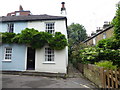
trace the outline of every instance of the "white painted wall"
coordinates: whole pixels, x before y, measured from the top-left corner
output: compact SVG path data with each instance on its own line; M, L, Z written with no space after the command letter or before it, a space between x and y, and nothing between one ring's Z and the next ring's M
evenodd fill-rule
M60 50L55 50L54 55L55 53L55 57L54 61L55 60L54 62L50 62L50 63L45 62L45 47L41 49L37 49L36 51L35 62L35 71L44 72L59 73L67 73L68 57L68 47L64 48L66 49ZM66 36L67 39L67 35L66 24L65 20L50 20L48 21L34 21L28 22L28 28L33 28L39 31L45 31L45 23L48 22L46 23L50 22L54 22L55 24L55 32L60 32Z
M67 73L66 63L67 59L66 52L66 48L62 50L57 50L59 51L55 50L54 53L55 57L54 55L55 59L54 57L54 62L45 62L45 47L41 49L37 49L36 51L36 55L35 59L36 57L35 66L35 71L44 72L59 73Z
M29 21L28 24L28 28L33 28L39 31L45 31L45 23L50 22L54 22L55 24L55 32L60 32L66 36L67 37L66 23L65 20L49 20L47 21Z

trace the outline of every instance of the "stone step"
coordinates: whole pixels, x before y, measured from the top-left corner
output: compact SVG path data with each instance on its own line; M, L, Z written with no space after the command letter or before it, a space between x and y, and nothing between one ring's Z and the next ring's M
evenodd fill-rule
M2 71L2 74L7 74L20 75L26 75L35 76L39 76L52 77L58 77L65 78L66 74L64 73L54 73L42 72L28 71Z

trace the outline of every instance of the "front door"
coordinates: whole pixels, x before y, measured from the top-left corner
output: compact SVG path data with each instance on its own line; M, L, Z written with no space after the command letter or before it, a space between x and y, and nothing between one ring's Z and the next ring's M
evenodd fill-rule
M33 49L30 47L28 47L27 54L27 70L35 70L35 49Z

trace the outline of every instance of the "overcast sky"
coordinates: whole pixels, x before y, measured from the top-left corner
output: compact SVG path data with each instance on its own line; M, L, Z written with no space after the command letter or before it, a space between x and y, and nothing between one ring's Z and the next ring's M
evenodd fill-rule
M4 16L8 13L10 12L17 11L19 9L19 5L22 5L24 10L29 10L33 13L32 14L38 15L40 14L57 15L61 15L60 12L61 6L61 2L65 2L65 6L67 11L68 25L69 25L74 22L74 23L78 23L83 25L87 31L88 34L92 33L91 32L96 30L96 27L102 27L102 26L104 23L104 21L111 21L115 15L116 8L116 4L120 1L118 0L0 0L0 16Z

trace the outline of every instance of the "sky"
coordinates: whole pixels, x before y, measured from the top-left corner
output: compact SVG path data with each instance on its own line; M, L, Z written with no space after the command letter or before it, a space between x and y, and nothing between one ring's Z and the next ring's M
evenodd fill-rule
M84 26L86 30L88 35L92 34L90 33L94 31L95 31L97 27L102 27L104 23L104 21L108 21L110 22L114 18L116 11L116 4L120 1L118 0L0 0L0 16L6 16L7 13L13 12L19 10L19 6L22 5L24 10L29 10L35 15L45 14L52 15L56 15L61 16L61 2L65 2L65 5L67 14L66 16L68 20L68 26L72 23L78 23Z

